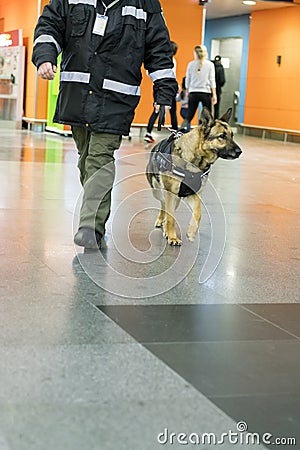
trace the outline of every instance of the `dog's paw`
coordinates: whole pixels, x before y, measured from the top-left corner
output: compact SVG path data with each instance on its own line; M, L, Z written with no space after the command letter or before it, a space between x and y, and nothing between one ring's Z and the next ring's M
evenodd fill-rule
M186 232L186 236L188 240L188 241L193 242L195 239L197 231L198 227L197 229L195 226L190 226L188 229L187 234Z
M163 221L158 219L157 219L155 223L155 228L161 228L163 225Z
M181 246L182 242L179 238L175 237L177 238L169 238L168 236L168 244L172 246Z
M195 239L195 234L193 233L187 233L186 236L188 240L188 241L193 242Z

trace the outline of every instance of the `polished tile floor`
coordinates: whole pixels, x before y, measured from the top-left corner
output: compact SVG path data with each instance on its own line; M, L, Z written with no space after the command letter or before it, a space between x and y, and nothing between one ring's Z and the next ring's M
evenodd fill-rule
M159 205L150 192L144 173L150 148L137 136L123 142L120 150L116 152L117 169L112 212L102 253L84 253L73 245L72 237L78 222L78 211L82 194L76 166L77 156L72 139L51 134L0 129L0 246L1 264L0 299L0 450L152 450L160 448L300 448L300 362L299 199L300 145L238 135L237 139L244 152L238 161L216 161L203 195L203 215L199 235L193 244L184 238L190 210L183 201L176 214L178 229L183 239L182 247L168 247L160 231L153 228Z

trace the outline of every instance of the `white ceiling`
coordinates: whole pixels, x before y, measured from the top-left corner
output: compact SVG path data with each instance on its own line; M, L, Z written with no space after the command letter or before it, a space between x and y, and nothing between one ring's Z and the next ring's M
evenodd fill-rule
M242 4L242 0L209 0L205 7L206 11L206 19L214 19L224 17L236 16L238 15L249 14L253 11L256 11L266 9L288 7L298 7L300 6L281 1L257 1L257 4L254 6L246 6Z

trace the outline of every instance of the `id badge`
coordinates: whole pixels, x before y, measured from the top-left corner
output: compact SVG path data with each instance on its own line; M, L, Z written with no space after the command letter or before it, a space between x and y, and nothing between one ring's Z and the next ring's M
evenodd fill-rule
M97 13L96 19L94 25L92 33L95 34L102 36L104 36L105 30L107 25L108 17L109 16L101 15Z

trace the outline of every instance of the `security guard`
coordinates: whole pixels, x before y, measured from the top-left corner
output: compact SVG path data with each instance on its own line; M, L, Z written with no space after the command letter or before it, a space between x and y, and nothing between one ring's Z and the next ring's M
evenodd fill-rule
M52 0L44 9L38 21L34 35L34 47L32 60L38 70L39 76L47 80L53 79L56 69L58 55L62 52L60 79L60 89L54 117L55 122L71 125L73 135L79 154L80 179L84 189L84 193L80 216L79 229L74 238L75 243L86 248L100 248L102 238L105 232L105 224L110 214L111 194L114 178L114 151L119 148L122 135L128 135L135 111L140 99L140 86L142 78L141 68L143 64L153 82L153 92L156 108L164 112L166 107L170 106L178 88L173 68L172 53L169 35L158 0Z

